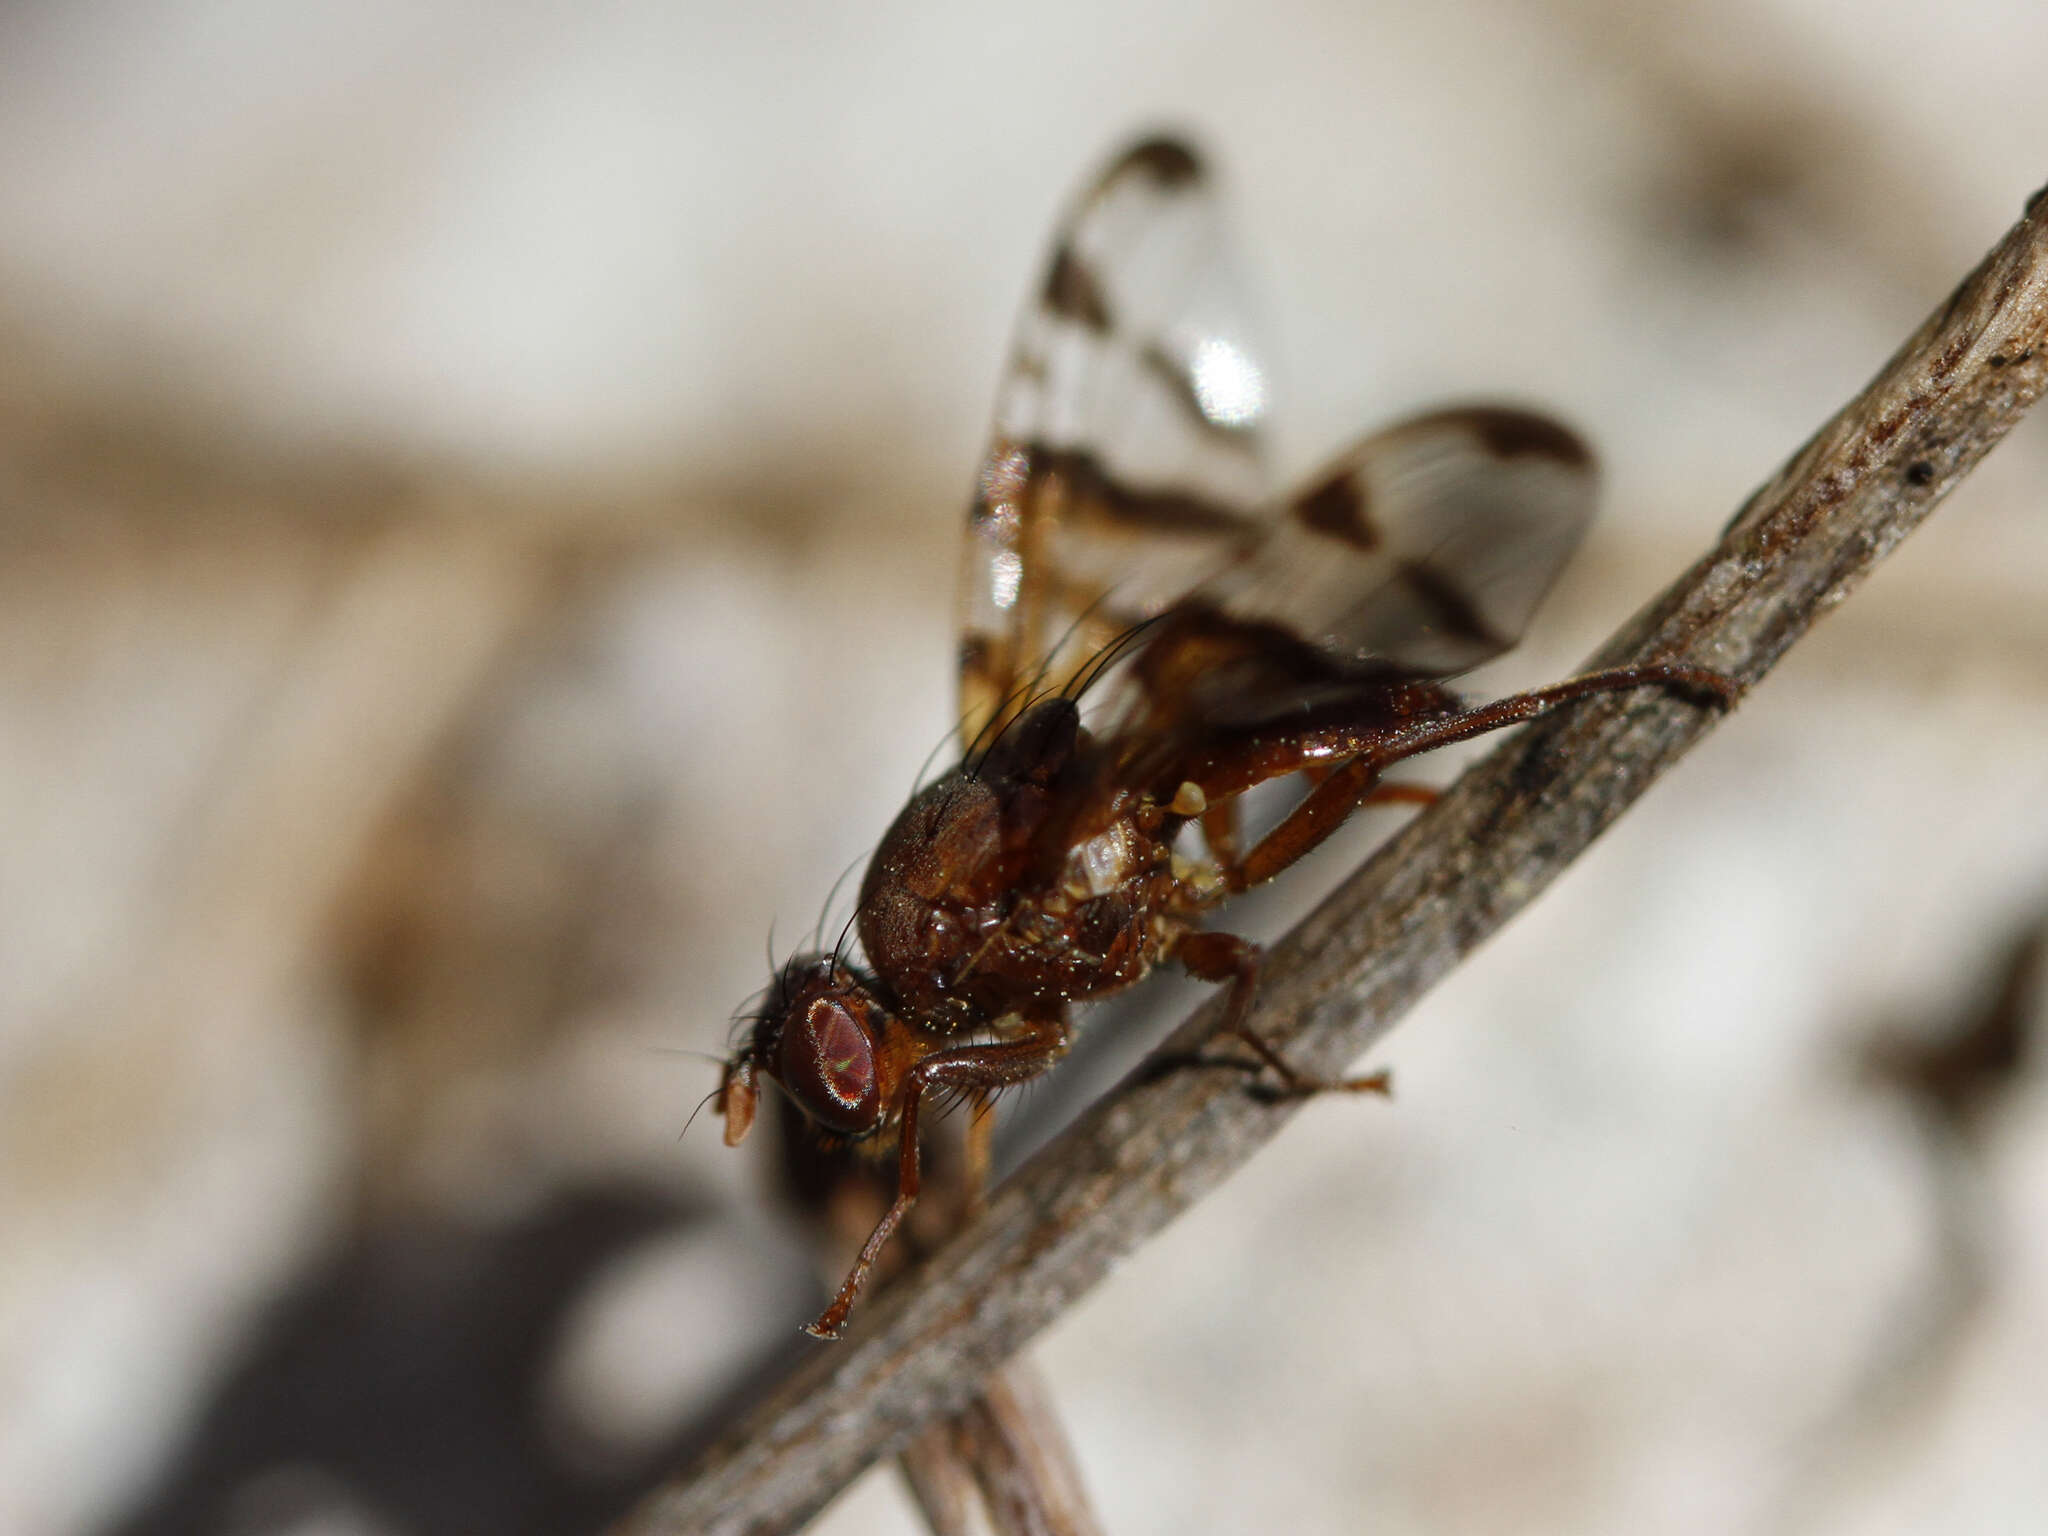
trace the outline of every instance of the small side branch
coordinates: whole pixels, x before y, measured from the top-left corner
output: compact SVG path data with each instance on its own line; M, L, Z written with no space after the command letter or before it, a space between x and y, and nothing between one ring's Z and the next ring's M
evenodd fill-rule
M1246 1093L1236 1074L1139 1072L1095 1107L997 1192L981 1220L868 1308L850 1338L815 1358L686 1474L650 1497L621 1527L622 1536L787 1532L803 1522L875 1459L895 1452L932 1418L957 1412L986 1378L1136 1246L1215 1185L1283 1125L1297 1106ZM1676 662L1716 669L1752 686L1816 620L1844 597L1993 447L2048 384L2048 197L2036 194L2024 218L1858 396L1822 427L1736 515L1716 547L1599 652L1596 667ZM1330 1075L1366 1051L1438 979L1546 886L1716 720L1718 711L1656 692L1590 700L1531 725L1485 758L1271 951L1250 1025L1305 1070ZM1202 1048L1223 1020L1212 1003L1161 1047L1178 1057Z

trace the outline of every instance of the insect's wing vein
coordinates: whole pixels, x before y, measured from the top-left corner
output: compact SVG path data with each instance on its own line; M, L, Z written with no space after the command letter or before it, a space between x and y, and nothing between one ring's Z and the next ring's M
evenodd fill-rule
M1598 476L1591 453L1575 433L1548 417L1509 408L1475 405L1440 410L1408 419L1363 439L1293 495L1255 552L1211 583L1210 598L1233 615L1285 624L1343 666L1442 677L1468 669L1512 647L1583 536L1595 506Z
M1591 515L1598 481L1591 454L1573 433L1549 418L1503 406L1462 406L1411 418L1363 439L1287 499L1238 558L1188 595L1143 638L1110 692L1098 729L1119 735L1118 759L1139 766L1244 749L1260 755L1252 734L1306 729L1341 717L1363 723L1392 705L1394 689L1459 673L1513 646L1576 545Z
M964 738L971 741L1020 707L1024 693L1063 686L1100 646L1129 624L1164 608L1246 547L1267 490L1262 438L1271 390L1271 374L1251 333L1210 178L1195 153L1178 141L1155 138L1121 155L1079 201L1057 235L1043 280L1024 314L998 393L993 432L970 508L962 597L961 700Z

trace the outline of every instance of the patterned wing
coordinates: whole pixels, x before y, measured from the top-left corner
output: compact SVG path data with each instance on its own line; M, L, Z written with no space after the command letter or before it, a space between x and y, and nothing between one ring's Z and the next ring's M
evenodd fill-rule
M1032 693L1065 685L1108 642L1142 618L1159 612L1257 541L1255 514L1268 494L1261 438L1271 380L1248 331L1210 178L1194 151L1164 137L1140 143L1117 159L1079 201L1060 230L1040 288L1024 313L999 392L992 437L980 471L969 520L962 588L960 683L963 740L969 743L1007 721Z
M1598 478L1591 452L1573 432L1547 417L1503 407L1465 406L1414 417L1364 439L1288 499L1239 558L1187 597L1166 623L1148 632L1117 684L1108 714L1134 762L1146 762L1245 731L1303 725L1325 708L1356 716L1371 694L1412 680L1445 678L1512 647L1578 543L1593 513Z
M1252 555L1212 584L1211 599L1234 616L1282 622L1346 668L1442 677L1466 670L1513 647L1590 524L1597 496L1597 469L1589 448L1574 432L1548 417L1504 407L1471 405L1416 416L1365 438L1291 497Z

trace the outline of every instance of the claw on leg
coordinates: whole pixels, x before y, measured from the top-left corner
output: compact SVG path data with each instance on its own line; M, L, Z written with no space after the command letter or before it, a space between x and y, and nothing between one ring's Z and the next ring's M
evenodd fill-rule
M1283 1089L1288 1096L1306 1097L1329 1092L1391 1094L1391 1075L1385 1070L1349 1078L1323 1078L1306 1074L1293 1067L1273 1046L1249 1026L1247 1020L1264 954L1259 945L1234 935L1202 931L1183 937L1174 954L1181 964L1196 979L1229 984L1224 1028L1247 1044L1279 1078Z

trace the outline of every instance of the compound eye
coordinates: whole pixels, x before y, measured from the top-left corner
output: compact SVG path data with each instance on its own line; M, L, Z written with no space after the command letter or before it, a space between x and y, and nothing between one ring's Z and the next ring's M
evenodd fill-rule
M844 1004L828 997L814 1000L799 1025L783 1034L781 1076L792 1096L817 1122L830 1129L854 1135L873 1129L879 1120L879 1102L873 1044L853 1014Z

